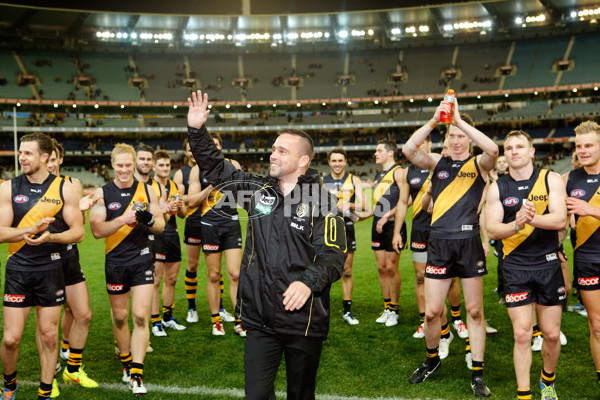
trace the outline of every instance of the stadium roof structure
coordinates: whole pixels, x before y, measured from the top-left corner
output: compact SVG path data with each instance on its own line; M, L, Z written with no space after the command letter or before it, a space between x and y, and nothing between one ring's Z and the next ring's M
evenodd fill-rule
M232 43L242 46L248 43L291 44L304 41L317 42L382 41L391 42L431 36L448 38L464 33L491 34L500 32L505 34L531 27L546 27L548 31L566 28L571 24L596 24L596 18L600 12L599 0L487 0L481 1L389 0L367 1L363 0L341 1L241 0L222 2L199 0L176 2L153 0L124 2L113 0L96 1L82 0L76 3L64 0L41 3L33 0L9 1L0 2L0 38L6 41L17 36L31 41L38 37L70 38L110 42L142 44L207 43L213 42Z

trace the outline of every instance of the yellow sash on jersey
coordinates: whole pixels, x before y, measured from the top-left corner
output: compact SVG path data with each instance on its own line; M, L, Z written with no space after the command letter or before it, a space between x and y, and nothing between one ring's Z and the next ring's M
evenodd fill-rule
M105 251L105 255L116 248L131 232L135 228L126 224L120 227L116 232L111 235L106 237L105 240L106 247ZM145 184L141 182L138 182L138 185L134 194L130 202L127 206L125 210L133 206L133 203L139 200L142 198L144 202L149 203L148 196L145 189Z
M348 176L340 188L337 193L338 201L337 206L339 207L343 204L350 202L351 199L355 192L355 190L352 179L353 174L348 174Z
M202 204L202 210L201 215L203 216L210 210L219 203L223 195L223 193L216 189L213 189Z
M435 200L434 205L432 219L432 225L457 203L467 192L472 186L477 178L480 176L475 163L476 157L473 157L461 167L456 177L439 195ZM457 176L462 175L461 178Z
M169 194L168 199L174 200L177 194L178 190L178 188L174 181L170 180L168 180L167 184L169 187Z
M527 200L533 202L535 206L535 214L542 215L548 207L548 192L546 186L546 176L549 170L542 169L529 195ZM525 224L523 229L511 236L502 240L503 244L504 259L514 250L531 235L535 228L529 224ZM541 198L545 197L546 200L534 200L535 196L539 196Z
M380 200L394 183L395 182L394 175L394 171L401 167L397 165L387 172L381 180L376 186L373 191L373 196L376 204Z
M576 249L585 243L600 226L600 220L599 220L592 216L580 216L577 218L576 229L576 244L575 249ZM592 198L587 202L592 206L600 208L600 191L596 191Z
M161 186L158 181L154 180L156 179L151 179L151 185L154 190L155 190L156 194L159 199L162 197L162 190Z
M50 185L47 190L37 203L23 216L17 227L19 229L32 226L45 217L54 217L62 209L63 205L60 190L60 186L63 181L63 179L56 177ZM13 243L9 243L9 253L8 258L9 258L20 250L26 243L24 240ZM52 200L59 200L54 202L48 201L44 201L45 199Z
M427 191L430 183L431 177L431 175L429 175L426 180L421 187L414 200L413 201L413 211L412 215L413 219L418 215L421 210L422 212L422 199L425 194Z

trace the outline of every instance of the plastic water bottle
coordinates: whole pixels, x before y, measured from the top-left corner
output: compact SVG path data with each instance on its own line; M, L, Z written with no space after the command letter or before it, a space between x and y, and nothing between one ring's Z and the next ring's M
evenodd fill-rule
M177 202L180 201L181 197L180 191L177 191L173 199L173 202ZM172 215L176 215L177 213L177 211L173 211L172 214Z
M455 98L454 91L455 90L449 89L447 93L444 98L444 101L450 103L450 113L442 112L440 114L440 122L445 123L451 123L453 110L454 102Z
M132 210L135 212L142 210L145 210L147 207L147 203L144 202L144 198L143 197L139 197L137 201L134 202L132 206ZM134 223L129 225L130 227L134 227L137 225L137 221Z

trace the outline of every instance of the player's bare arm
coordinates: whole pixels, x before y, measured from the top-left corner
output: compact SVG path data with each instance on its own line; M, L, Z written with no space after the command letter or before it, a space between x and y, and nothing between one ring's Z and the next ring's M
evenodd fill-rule
M549 172L548 179L549 190L548 205L548 213L543 215L535 214L529 224L535 227L548 230L561 230L565 228L568 222L566 200L566 188L564 182L558 174L553 172Z
M90 212L90 225L93 236L97 239L107 237L113 234L123 226L127 224L131 225L137 222L134 211L130 207L120 216L110 221L106 221L107 214L106 213L106 208L103 196L103 192L102 188L97 188L94 194L94 198L98 199L96 203L92 208Z
M458 103L455 98L453 110L453 118L452 123L465 133L483 152L481 155L477 156L477 161L482 170L482 176L485 180L487 177L487 173L495 168L497 159L499 154L499 149L492 139L487 136L476 128L463 121L460 117L460 113L458 109Z

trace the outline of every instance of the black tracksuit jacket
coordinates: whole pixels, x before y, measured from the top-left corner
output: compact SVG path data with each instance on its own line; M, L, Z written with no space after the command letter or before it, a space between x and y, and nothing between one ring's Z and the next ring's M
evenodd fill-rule
M271 334L299 335L326 339L329 327L330 299L330 285L341 277L347 253L344 221L336 204L337 200L321 185L317 171L310 170L299 178L298 183L292 192L285 197L281 191L276 178L258 176L235 169L230 163L226 163L222 154L216 147L205 126L198 129L188 127L189 142L192 152L205 179L227 196L229 202L235 201L247 211L249 216L246 241L241 267L237 297L236 316L241 319L245 329L259 329ZM292 281L301 281L311 289L312 293L302 309L291 312L284 309L283 294Z

